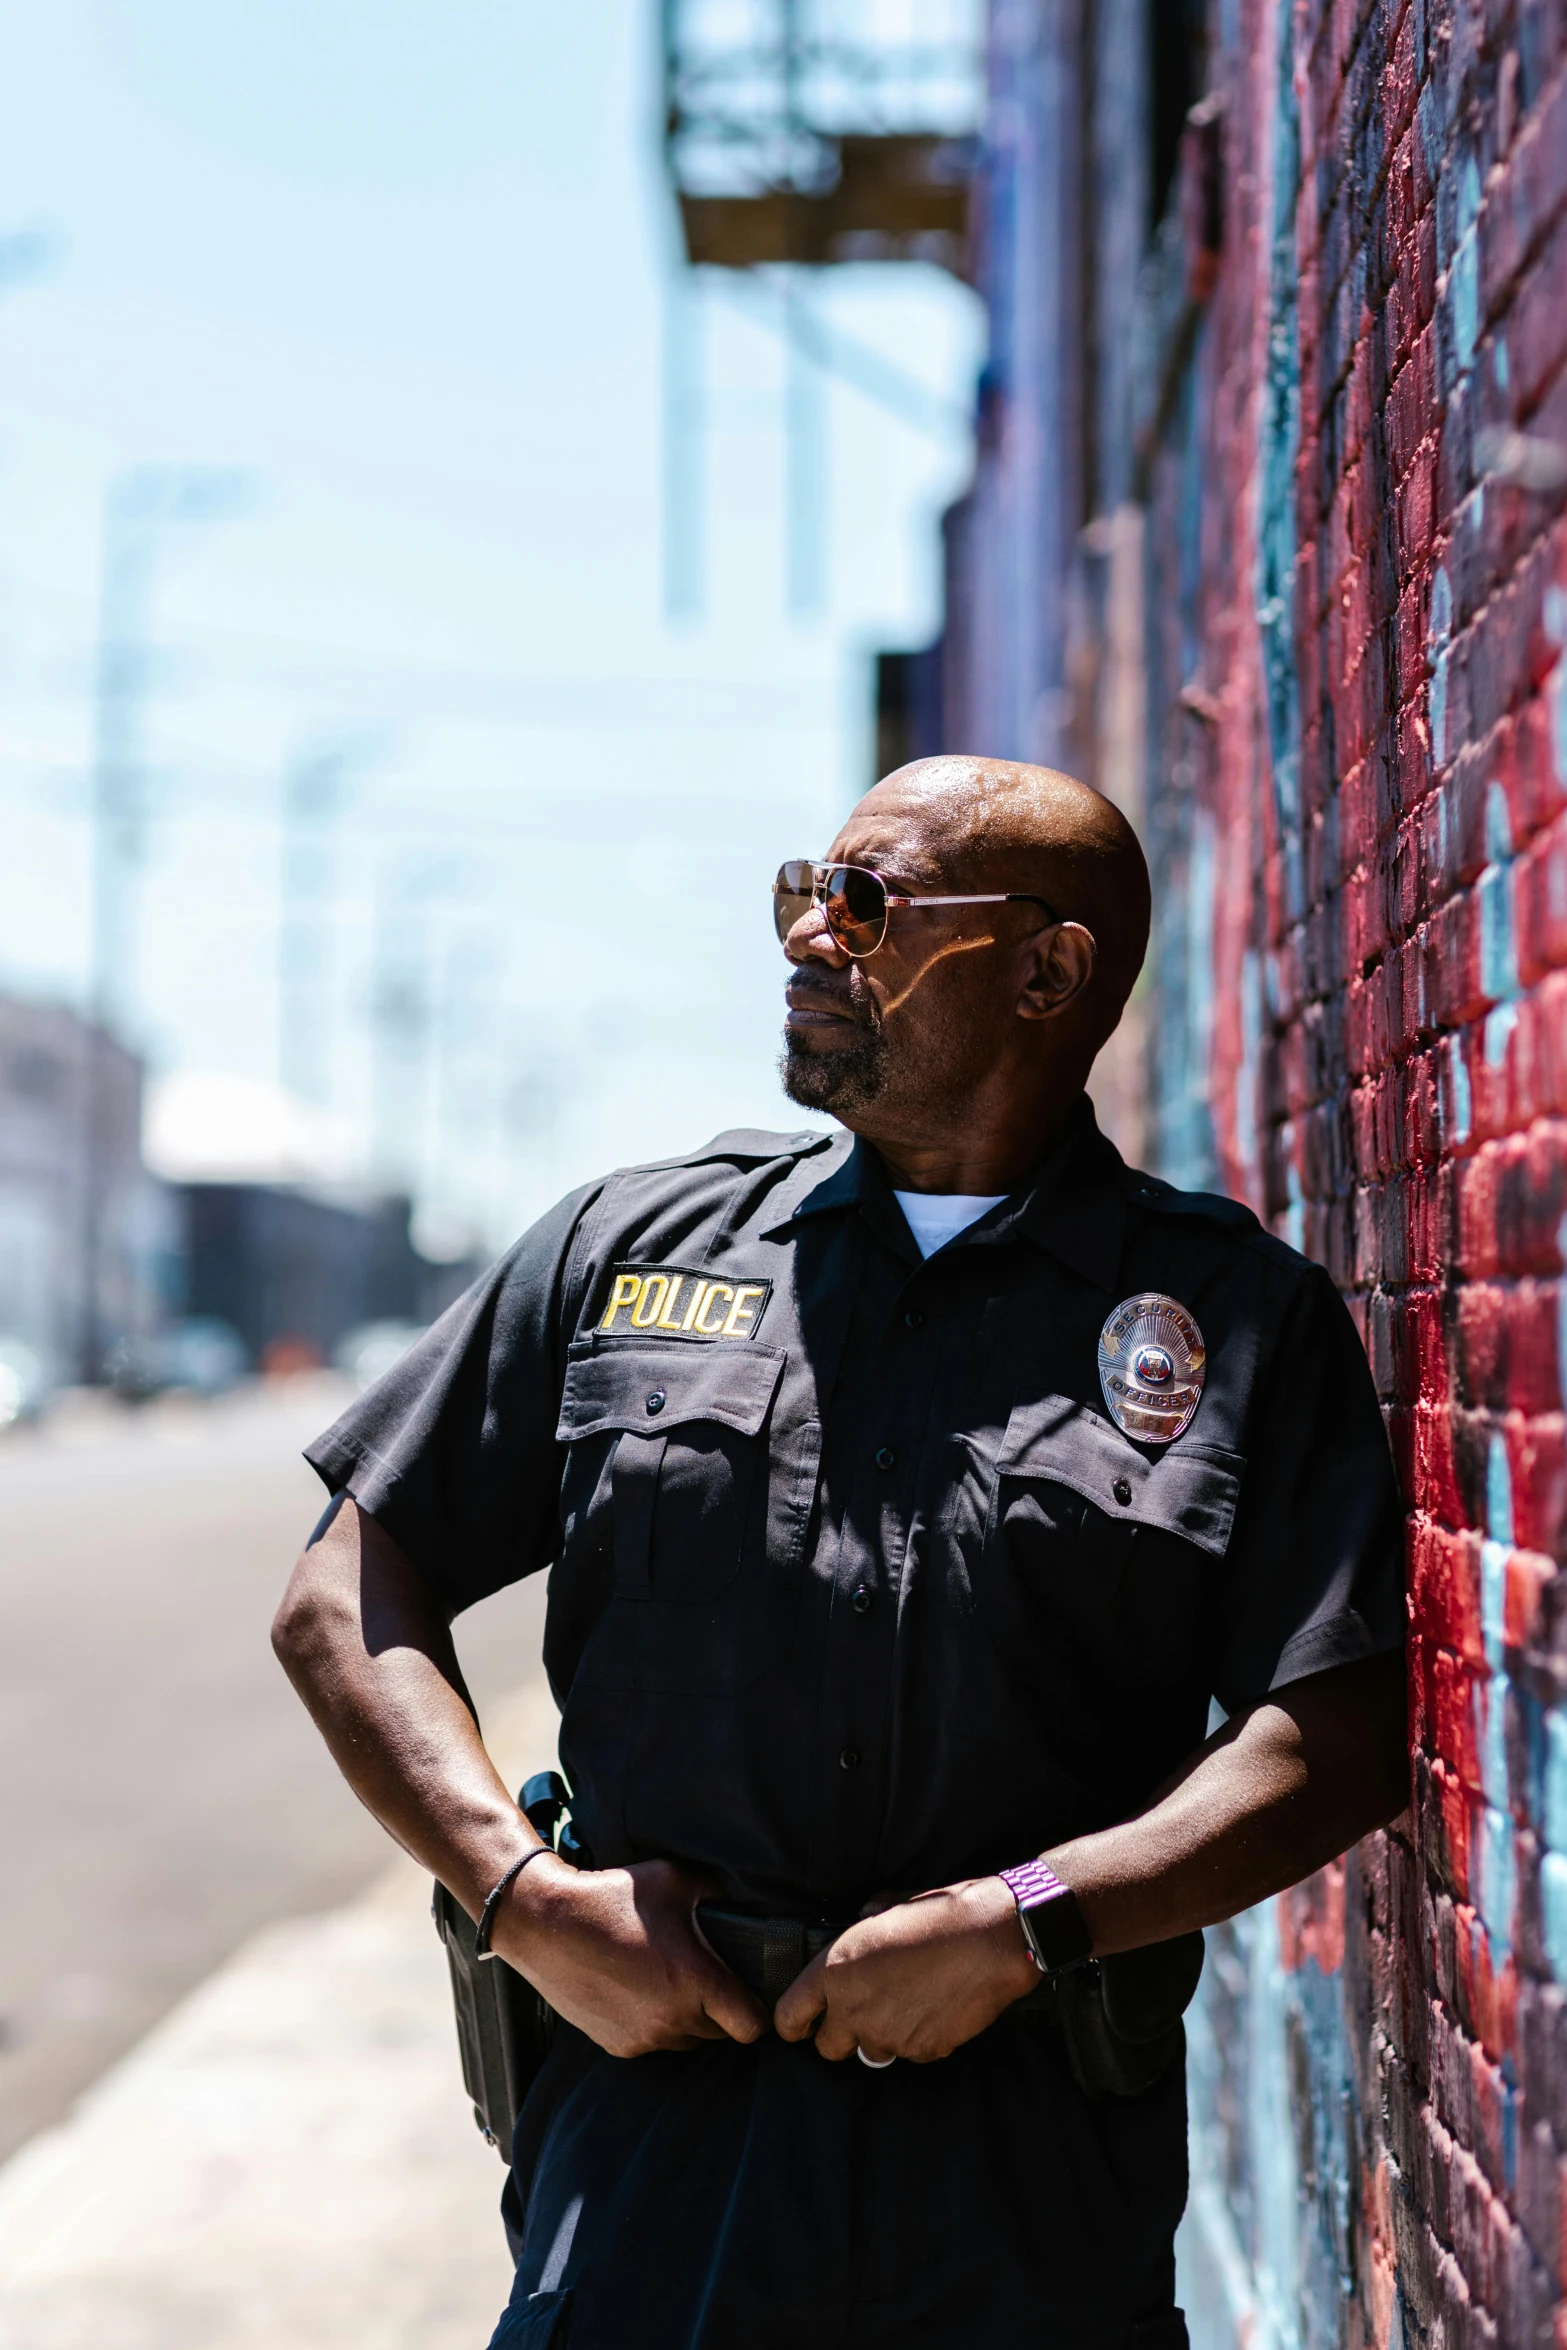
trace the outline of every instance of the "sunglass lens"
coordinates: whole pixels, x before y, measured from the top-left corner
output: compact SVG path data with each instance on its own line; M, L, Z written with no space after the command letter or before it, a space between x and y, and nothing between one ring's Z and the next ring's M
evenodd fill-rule
M827 870L820 897L828 930L835 941L851 955L864 956L874 952L885 938L888 914L885 887L879 876L868 870L840 865ZM816 894L817 867L807 860L790 860L781 865L773 887L775 923L780 942L786 942L794 926L809 912Z
M828 929L839 945L851 955L864 956L876 951L886 935L887 907L885 887L879 876L865 869L844 866L833 868L828 875L823 900Z
M810 861L792 860L781 865L774 886L775 925L780 943L786 941L792 929L810 909L813 890L813 868Z

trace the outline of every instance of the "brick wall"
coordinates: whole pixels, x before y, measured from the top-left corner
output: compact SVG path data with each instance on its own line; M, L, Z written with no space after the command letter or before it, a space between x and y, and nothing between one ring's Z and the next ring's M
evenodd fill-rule
M1214 62L1223 109L1224 243L1194 365L1186 445L1163 449L1152 472L1152 551L1191 647L1164 647L1156 805L1190 776L1163 838L1188 850L1161 967L1207 961L1203 1096L1220 1176L1333 1273L1351 1300L1383 1393L1408 1501L1415 1748L1410 1815L1323 1880L1223 1937L1197 2041L1198 2238L1211 2244L1210 2312L1247 2297L1284 2340L1536 2343L1562 2323L1567 2129L1567 1856L1567 1711L1556 1710L1567 1639L1555 1562L1567 1556L1562 1257L1567 1176L1567 954L1567 544L1567 71L1561 10L1412 0L1279 6L1253 0ZM1246 2176L1224 2212L1213 2208L1239 2157Z
M1067 618L1026 609L1008 625L1055 632L1061 693L1028 724L987 692L971 640L1005 581L992 514L1006 503L1031 390L1007 366L1026 329L993 295L1016 284L1014 231L993 211L978 260L997 328L976 490L949 530L949 741L1064 761L1130 793L1105 750L1128 680L1110 657L1105 549L1139 544L1148 750L1140 786L1161 906L1147 999L1149 1156L1177 1179L1222 1184L1331 1270L1351 1301L1383 1394L1407 1497L1415 1752L1407 1817L1306 1888L1215 1933L1192 2039L1194 2189L1183 2271L1199 2344L1567 2344L1567 1336L1567 9L1561 0L1213 0L1206 17L1206 102L1186 131L1176 191L1138 275L1095 263L1126 231L1126 200L1094 129L1147 71L1147 46L1110 88L1084 0L996 0L999 121L1018 122L1016 80L1048 70L1079 129L1076 195L1041 216L1099 302L1056 347L1051 417L1087 419L1064 476L1085 484L1072 532L1046 548L1071 588Z

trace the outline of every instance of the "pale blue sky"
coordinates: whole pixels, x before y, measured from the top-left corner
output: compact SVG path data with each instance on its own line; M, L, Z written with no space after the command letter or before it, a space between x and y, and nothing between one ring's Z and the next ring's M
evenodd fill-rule
M765 893L779 856L821 848L866 775L865 648L926 635L936 620L935 521L967 463L842 388L830 394L830 608L810 624L784 614L779 345L729 297L712 305L709 601L699 625L671 631L660 616L660 295L674 234L654 149L650 0L549 11L532 0L309 0L59 0L14 16L0 106L0 234L43 224L58 244L49 274L0 298L0 979L77 997L85 964L90 682L103 492L118 468L147 461L244 466L257 484L245 512L169 543L155 603L159 687L150 713L155 816L141 897L138 1026L157 1068L274 1075L279 775L302 746L350 734L373 751L338 825L335 980L323 1004L339 1110L367 1148L375 1121L366 1018L374 938L390 968L433 972L443 1048L440 1115L384 1087L379 1114L438 1200L500 1239L568 1183L613 1161L693 1145L722 1123L796 1123L774 1079L780 968ZM833 313L961 407L978 361L973 301L930 271L853 271L833 280Z

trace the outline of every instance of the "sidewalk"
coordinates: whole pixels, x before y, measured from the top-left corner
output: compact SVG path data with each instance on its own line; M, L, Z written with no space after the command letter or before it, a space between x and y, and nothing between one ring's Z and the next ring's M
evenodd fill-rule
M483 2350L507 2294L510 2267L496 2209L504 2169L476 2130L462 2089L444 1959L429 1918L429 1879L400 1856L366 1896L332 1914L288 1922L257 1935L85 2096L65 2124L34 2139L0 2173L0 2350ZM487 1741L511 1784L554 1759L555 1711L541 1684L486 1723Z

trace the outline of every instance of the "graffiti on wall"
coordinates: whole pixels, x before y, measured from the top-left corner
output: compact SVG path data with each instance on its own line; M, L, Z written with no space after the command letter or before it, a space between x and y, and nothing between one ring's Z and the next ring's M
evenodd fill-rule
M1216 1934L1192 2041L1194 2196L1184 2249L1197 2340L1293 2345L1567 2341L1567 1614L1561 1582L1567 1500L1562 1377L1567 1361L1567 661L1567 84L1561 11L1489 0L1255 0L1218 58L1230 196L1222 266L1151 495L1149 560L1196 609L1188 641L1178 617L1152 652L1155 831L1167 893L1155 1016L1180 1083L1196 1068L1209 1135L1171 1082L1158 1129L1173 1173L1212 1171L1334 1272L1352 1302L1382 1390L1408 1497L1415 1759L1410 1814L1314 1884Z
M1340 1283L1371 1359L1406 1493L1413 1747L1409 1811L1313 1883L1215 1933L1192 2030L1193 2201L1182 2254L1197 2350L1567 2348L1567 525L1567 9L1555 0L991 0L991 118L975 271L992 323L973 489L948 517L942 738L950 747L1059 760L1115 793L1142 824L1156 876L1157 928L1138 1016L1149 1045L1131 1145L1178 1182L1237 1193Z

